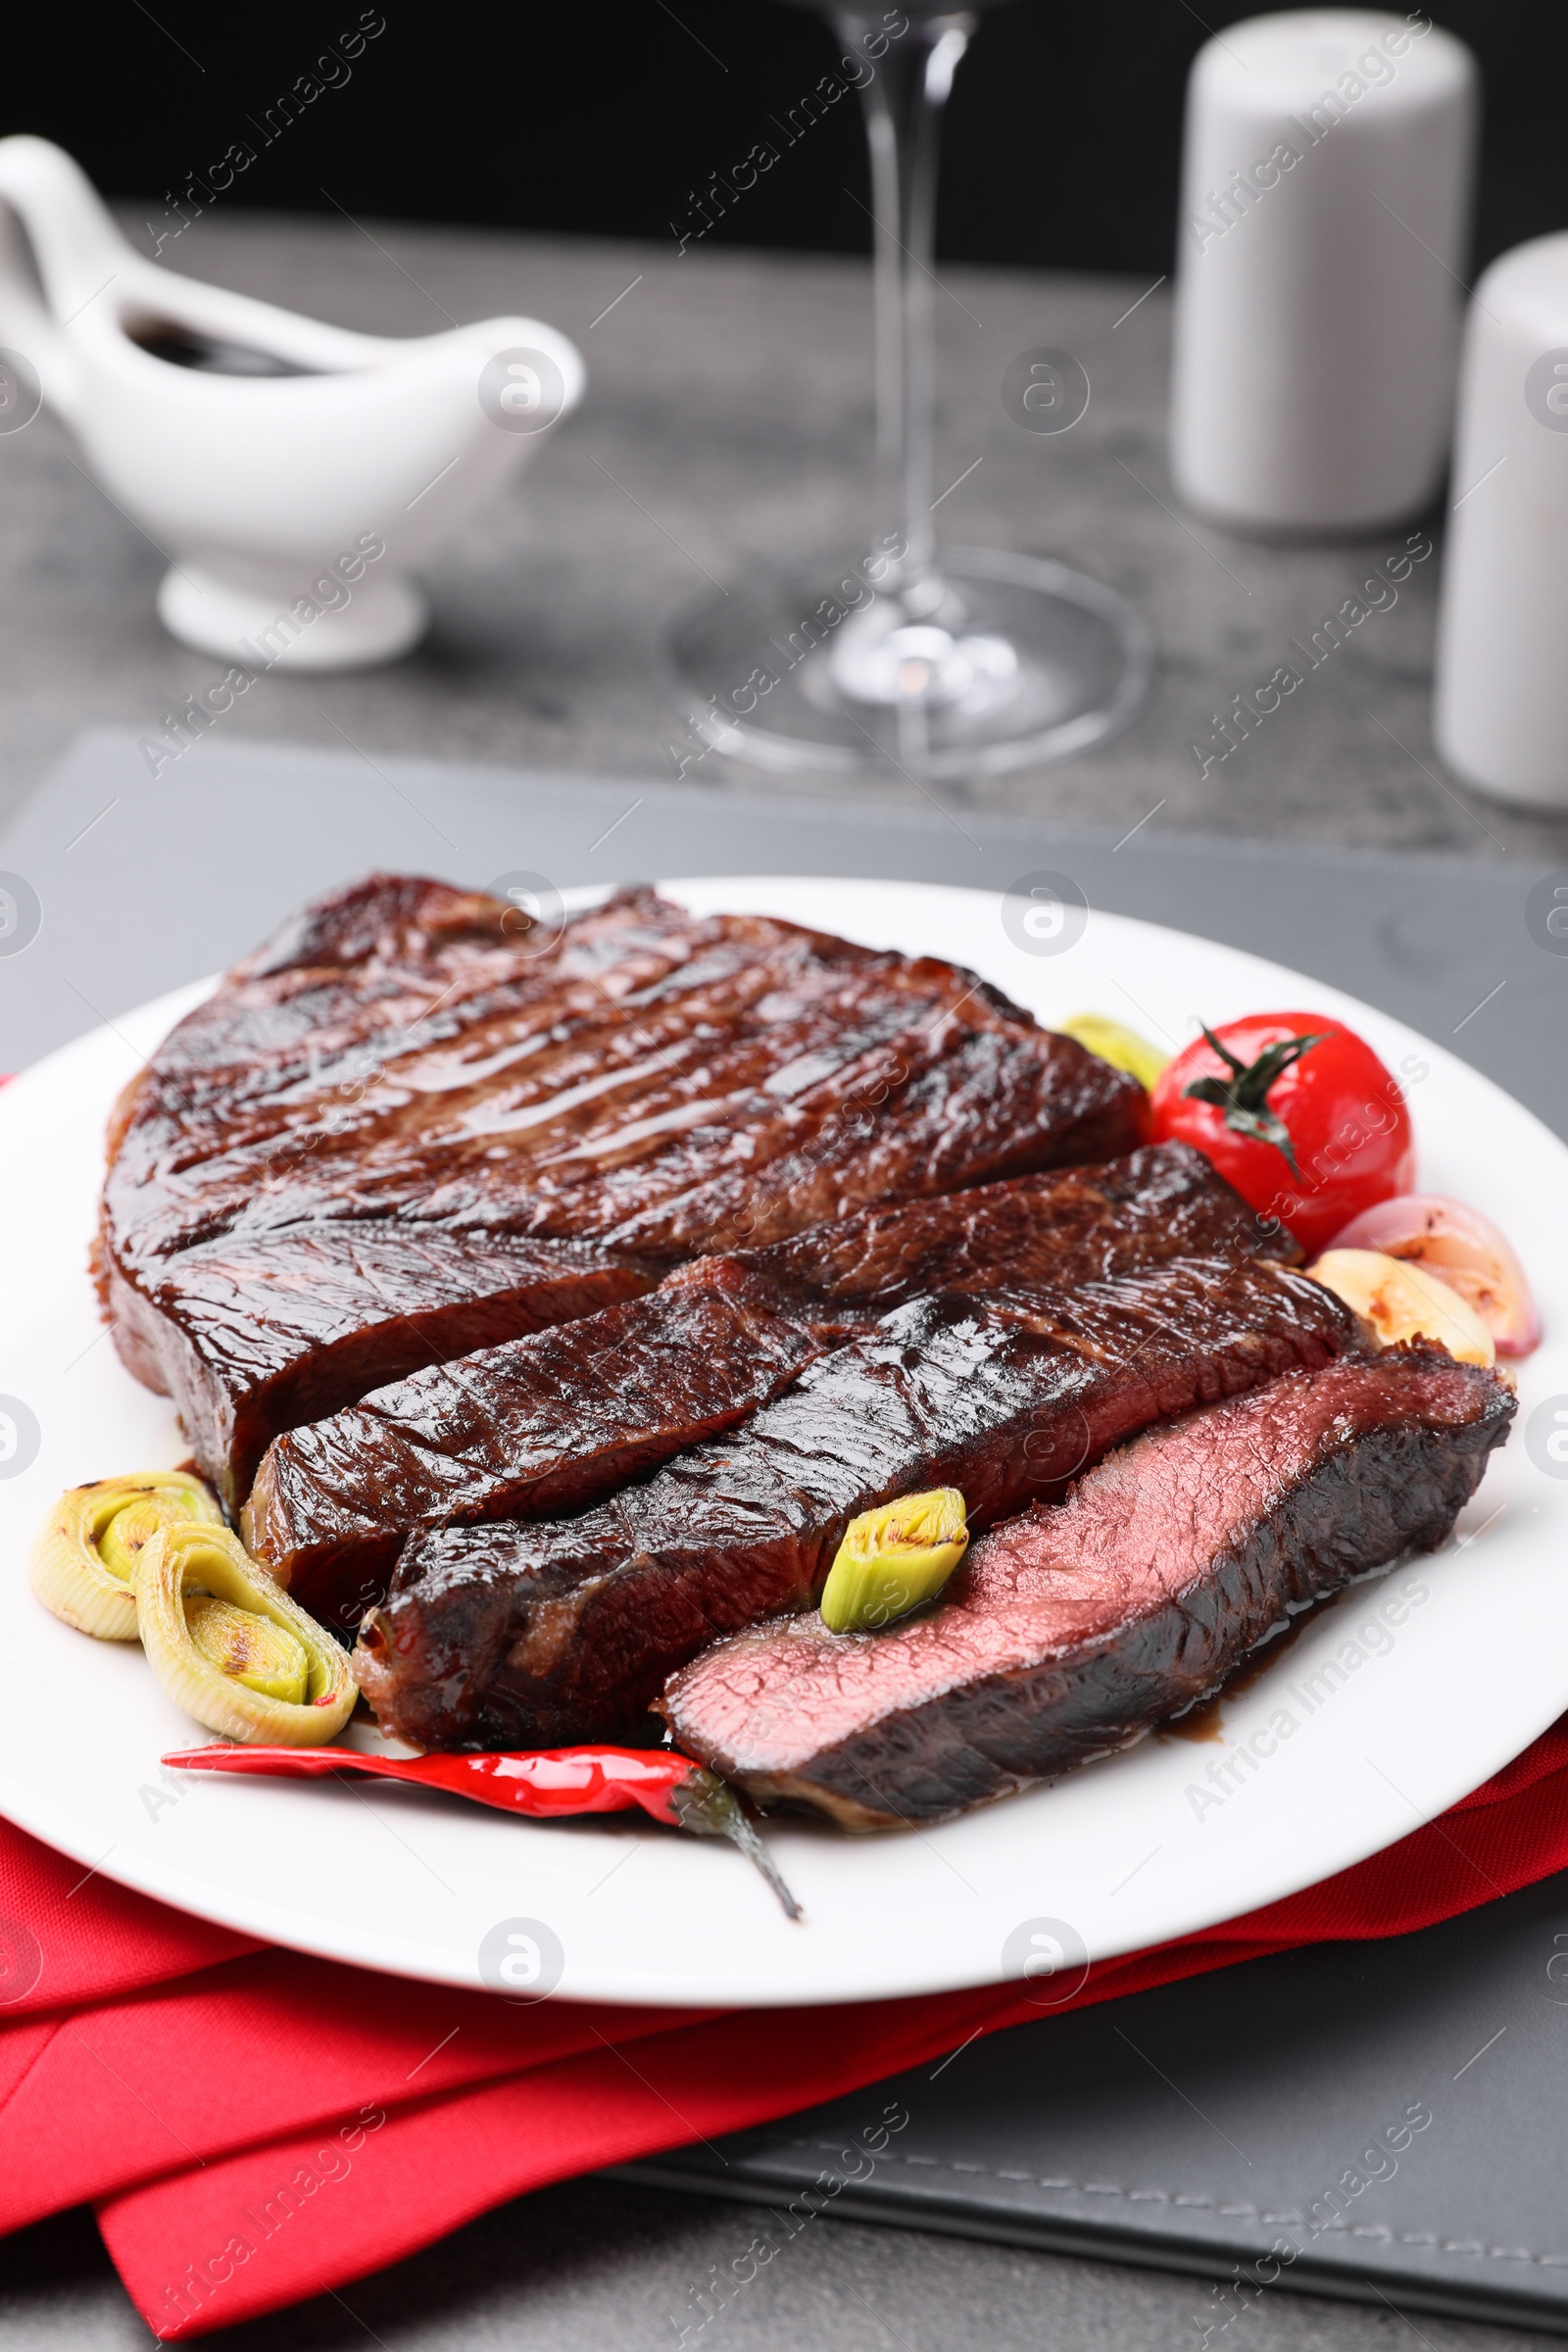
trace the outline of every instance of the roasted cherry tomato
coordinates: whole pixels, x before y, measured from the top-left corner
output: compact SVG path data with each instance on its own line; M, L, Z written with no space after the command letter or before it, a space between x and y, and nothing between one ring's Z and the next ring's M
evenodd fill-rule
M1195 1145L1256 1210L1281 1221L1311 1258L1363 1209L1413 1188L1415 1159L1409 1115L1398 1083L1363 1040L1335 1019L1302 1011L1253 1015L1205 1032L1168 1064L1152 1090L1153 1139Z

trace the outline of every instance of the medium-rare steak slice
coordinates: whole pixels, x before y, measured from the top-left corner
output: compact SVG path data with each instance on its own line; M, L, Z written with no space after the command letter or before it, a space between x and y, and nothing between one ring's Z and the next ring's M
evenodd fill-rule
M656 1272L579 1244L494 1241L409 1222L321 1223L259 1239L238 1235L183 1251L155 1267L139 1289L111 1274L111 1297L122 1354L134 1349L146 1384L173 1396L193 1456L232 1510L244 1500L264 1450L279 1432L321 1416L407 1371L584 1315L652 1288Z
M676 1272L658 1295L573 1326L414 1374L331 1418L282 1437L265 1459L244 1521L247 1543L314 1613L343 1625L380 1596L403 1537L415 1529L514 1516L542 1517L584 1508L709 1433L739 1423L817 1353L807 1329L828 1343L868 1331L878 1313L921 1291L1065 1289L1180 1255L1292 1249L1284 1235L1269 1240L1247 1205L1190 1147L1168 1144L1098 1167L1044 1173L846 1218L757 1251L700 1259Z
M1147 1424L1344 1351L1359 1328L1338 1299L1303 1276L1273 1265L1187 1259L1060 1295L920 1298L891 1311L875 1333L825 1355L733 1437L710 1440L580 1519L563 1523L502 1523L414 1537L400 1557L389 1599L363 1627L355 1670L385 1731L425 1747L553 1746L632 1729L670 1672L717 1637L775 1612L812 1606L850 1518L915 1488L958 1486L978 1527L1013 1512Z
M1441 1544L1507 1432L1515 1400L1493 1373L1420 1346L1298 1373L1142 1437L1083 1477L1064 1503L1038 1507L982 1540L935 1606L882 1633L833 1636L814 1613L757 1627L710 1649L674 1677L662 1704L679 1744L765 1802L801 1802L855 1830L938 1820L1115 1748L1213 1691L1243 1656L1280 1629L1289 1614L1410 1549Z
M796 1313L781 1313L773 1287L730 1257L698 1260L657 1294L409 1377L368 1396L358 1406L279 1439L269 1450L240 1523L246 1545L316 1618L350 1628L383 1592L398 1552L411 1530L518 1515L537 1517L580 1510L706 1437L733 1427L778 1393L823 1349Z
M940 1197L870 1208L739 1255L745 1264L815 1300L886 1307L924 1292L1071 1287L1168 1258L1237 1252L1298 1263L1301 1252L1283 1227L1260 1220L1200 1152L1181 1143L1147 1147L1104 1164L1046 1171Z

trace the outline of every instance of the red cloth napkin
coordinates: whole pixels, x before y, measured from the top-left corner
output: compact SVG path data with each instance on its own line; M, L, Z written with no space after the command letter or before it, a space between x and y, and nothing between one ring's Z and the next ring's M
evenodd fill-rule
M550 2002L527 2008L263 1947L110 1885L0 1823L0 2232L84 2199L94 2201L105 2240L133 2301L159 2338L194 2336L337 2286L400 2259L515 2194L606 2165L746 2128L847 2092L1042 2011L1015 1985L812 2011L698 2013ZM1381 1855L1293 1897L1188 1940L1095 1966L1071 2006L1098 2001L1308 1941L1391 1936L1432 1924L1568 1867L1568 1717L1492 1782Z

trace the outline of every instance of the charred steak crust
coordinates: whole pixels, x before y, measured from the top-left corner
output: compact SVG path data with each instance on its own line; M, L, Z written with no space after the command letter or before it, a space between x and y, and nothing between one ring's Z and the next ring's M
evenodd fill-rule
M245 1500L264 1451L280 1432L323 1416L407 1372L595 1311L653 1288L656 1271L581 1245L511 1243L405 1223L323 1224L253 1240L241 1235L197 1247L163 1262L138 1289L112 1272L111 1293L123 1351L127 1339L156 1370L156 1386L172 1396L194 1457L233 1512Z
M1509 1429L1515 1400L1494 1374L1421 1346L1285 1376L1267 1388L1145 1435L1081 1480L1066 1502L1034 1510L984 1539L936 1608L882 1634L835 1638L814 1615L760 1626L709 1650L673 1678L662 1704L678 1743L767 1803L801 1803L856 1830L939 1820L1116 1748L1216 1690L1236 1664L1296 1611L1405 1552L1441 1544Z
M1168 1258L1236 1252L1298 1264L1300 1250L1281 1225L1258 1217L1200 1152L1175 1143L1146 1147L1107 1163L1040 1172L937 1198L873 1207L738 1255L744 1264L813 1300L887 1307L923 1292L1072 1287Z
M315 1617L350 1629L382 1593L399 1550L411 1531L514 1516L535 1518L581 1510L690 1446L739 1423L789 1384L823 1348L800 1316L783 1311L772 1286L729 1257L702 1259L662 1292L434 1368L370 1394L360 1405L280 1438L270 1449L240 1522L247 1546Z
M719 1637L776 1612L811 1608L849 1519L886 1499L937 1483L959 1486L980 1528L1062 1488L1084 1465L1149 1423L1254 1386L1292 1367L1323 1363L1354 1343L1358 1326L1337 1298L1301 1275L1274 1265L1187 1259L1057 1295L921 1298L892 1311L873 1334L825 1355L734 1436L707 1441L577 1521L489 1525L413 1537L400 1557L389 1599L363 1628L355 1669L384 1730L428 1748L552 1745L632 1731L670 1672Z
M279 1438L267 1454L241 1524L248 1544L313 1613L346 1626L381 1597L403 1537L415 1530L514 1516L536 1518L582 1510L702 1438L737 1424L780 1391L823 1348L869 1331L879 1313L920 1292L1065 1289L1180 1255L1291 1250L1290 1242L1270 1236L1199 1152L1167 1144L1105 1165L1014 1178L967 1192L862 1212L753 1252L701 1258L676 1271L654 1297L419 1372L365 1396L359 1404ZM172 1262L176 1269L206 1256L200 1250Z
M1141 1141L1145 1097L1135 1083L947 962L874 951L762 916L693 917L645 889L622 891L546 939L501 901L417 878L378 875L306 910L176 1027L116 1110L95 1263L123 1357L137 1377L172 1391L192 1379L187 1356L205 1310L199 1296L183 1329L180 1258L222 1243L232 1258L351 1223L473 1237L474 1246L571 1242L640 1265L765 1243L877 1201L922 1196L1127 1150ZM393 1369L371 1345L367 1378L336 1393L345 1403ZM251 1344L243 1314L221 1341L231 1358ZM354 1353L346 1324L331 1332L345 1367ZM368 1327L386 1322L374 1294L365 1300ZM424 1363L458 1351L438 1337Z

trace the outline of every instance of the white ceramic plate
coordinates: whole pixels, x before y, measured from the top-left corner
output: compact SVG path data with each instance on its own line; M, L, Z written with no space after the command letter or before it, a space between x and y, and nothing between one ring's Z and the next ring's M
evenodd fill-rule
M881 946L940 954L977 970L1049 1021L1096 1007L1184 1043L1197 1025L1262 1008L1324 1009L1349 1020L1404 1077L1420 1141L1422 1184L1483 1205L1513 1239L1536 1285L1548 1338L1522 1369L1520 1425L1445 1551L1342 1595L1223 1714L1223 1745L1166 1737L941 1829L857 1840L808 1822L773 1821L764 1832L808 1917L788 1925L759 1877L727 1846L620 1823L538 1826L383 1783L305 1785L160 1775L159 1755L206 1737L164 1698L136 1647L94 1643L49 1618L25 1587L30 1533L59 1489L103 1474L174 1464L186 1452L171 1409L123 1372L99 1322L85 1268L106 1116L117 1090L200 990L153 1004L57 1054L0 1093L0 1397L21 1398L42 1434L31 1465L0 1482L0 1811L82 1864L186 1910L289 1946L414 1977L474 1985L485 1936L509 1920L543 1921L564 1947L562 1993L590 2000L740 2005L859 2000L1002 1980L1006 1938L1028 1924L1102 1958L1194 1932L1302 1887L1393 1842L1491 1775L1568 1705L1568 1484L1534 1466L1522 1437L1532 1407L1568 1391L1568 1281L1558 1235L1568 1197L1568 1149L1489 1081L1396 1022L1282 968L1185 935L1097 912L1065 953L1028 954L1008 938L993 894L888 883L731 878L666 886L697 910L766 910Z

